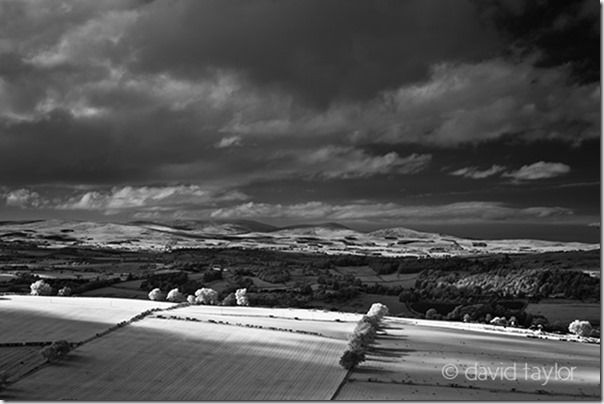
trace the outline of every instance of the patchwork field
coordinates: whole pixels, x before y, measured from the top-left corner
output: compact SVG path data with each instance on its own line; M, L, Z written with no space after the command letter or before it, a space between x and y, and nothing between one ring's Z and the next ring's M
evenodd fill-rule
M360 364L352 373L335 398L344 400L375 399L386 400L457 399L507 400L556 399L600 399L600 345L559 341L532 339L522 336L491 333L435 326L434 322L389 318L383 335L377 338L376 343L367 356L367 361ZM444 366L448 366L447 374L449 378L443 376ZM575 367L570 378L566 370Z
M78 342L93 336L120 322L125 321L142 312L153 308L170 307L172 303L155 302L147 300L136 300L78 297L56 297L12 295L0 296L0 316L2 323L0 330L0 343L15 342L42 342L63 339L73 342Z
M196 322L147 318L82 346L71 353L67 359L59 365L48 366L12 386L6 398L21 400L171 400L290 400L303 398L307 400L326 400L333 396L347 372L338 366L338 360L345 346L345 341L300 334Z
M600 399L600 345L538 339L527 329L511 335L511 330L493 326L388 317L365 361L348 374L337 364L347 345L346 341L361 314L317 310L206 306L187 306L175 308L171 304L137 300L89 298L52 298L28 296L4 296L0 301L0 316L4 320L0 342L20 341L32 334L31 340L82 340L153 307L171 308L153 313L142 319L87 341L56 362L44 364L38 346L0 347L0 370L16 381L0 394L3 400L76 400L91 401L166 400L361 400L469 400ZM532 369L573 368L572 379L556 376L527 377L522 373L525 365ZM512 369L516 372L513 379L503 379L496 369ZM484 379L473 378L481 367L493 373ZM458 372L448 379L442 372L447 364Z

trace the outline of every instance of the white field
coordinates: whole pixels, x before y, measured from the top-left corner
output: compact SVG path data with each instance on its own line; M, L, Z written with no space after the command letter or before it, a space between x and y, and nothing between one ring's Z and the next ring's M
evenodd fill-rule
M7 398L18 400L144 400L196 400L327 400L333 396L346 373L337 363L345 347L345 341L286 332L221 325L199 322L146 318L79 347L59 364L46 367L10 386Z
M314 310L286 309L270 309L246 307L235 308L231 307L201 306L188 306L164 312L158 312L154 316L176 316L180 318L191 318L202 321L212 320L217 322L221 321L230 325L259 326L267 329L271 327L275 328L295 331L316 333L326 337L338 339L346 341L354 329L361 315L350 313L339 313Z
M578 399L585 398L593 400L600 398L600 345L552 340L530 339L524 335L493 331L463 329L469 326L462 323L452 324L442 321L443 327L427 321L389 318L385 329L386 335L379 336L373 350L367 356L367 361L362 363L353 371L336 398L343 400L401 400L443 400L472 399L477 400ZM449 380L443 377L442 370L444 365L455 366L459 373ZM571 367L575 367L571 379L567 374ZM476 376L476 372L481 372L481 380ZM500 373L506 370L506 377Z
M171 307L172 303L157 302L141 300L101 298L73 297L8 295L0 296L0 317L2 326L0 328L0 342L35 342L52 341L63 339L73 342L79 342L107 329L120 322L125 321L142 312L154 308L162 308Z

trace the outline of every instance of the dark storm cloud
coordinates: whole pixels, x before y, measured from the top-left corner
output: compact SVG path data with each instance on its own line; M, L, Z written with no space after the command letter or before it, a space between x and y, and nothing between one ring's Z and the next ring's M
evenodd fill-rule
M600 81L600 5L598 1L586 0L549 0L545 1L531 0L480 0L475 3L485 18L491 19L499 30L507 36L513 46L521 49L524 53L536 51L540 54L536 64L543 67L570 65L574 79L582 83Z
M593 77L593 28L598 12L585 3L556 4L547 13L539 3L404 0L398 1L264 1L80 1L48 2L0 0L0 214L39 211L47 215L122 212L123 217L229 217L248 214L254 217L364 220L388 223L397 216L428 221L461 222L479 210L478 221L597 222L599 173L600 84ZM559 53L551 43L561 42ZM544 22L535 20L543 12Z
M150 4L123 43L124 47L135 52L133 67L142 72L167 72L190 78L204 76L211 67L234 69L243 73L255 82L280 86L320 105L339 99L369 99L381 91L426 78L431 64L444 60L478 60L492 55L499 41L490 26L481 22L474 7L467 1L444 2L435 0L377 1L360 0L254 1L212 1L160 2Z

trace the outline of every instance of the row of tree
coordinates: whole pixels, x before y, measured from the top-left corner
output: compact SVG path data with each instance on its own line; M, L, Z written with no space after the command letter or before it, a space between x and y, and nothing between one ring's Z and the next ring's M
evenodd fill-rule
M197 290L192 294L187 296L177 288L172 289L166 294L162 292L158 287L149 292L148 296L150 300L157 301L163 301L165 300L178 303L188 302L189 304L212 305L235 306L233 305L248 306L249 302L246 289L237 289L235 292L228 295L220 302L218 293L216 290L209 288L201 288Z
M388 307L380 303L374 303L370 308L366 315L363 316L356 326L348 341L347 349L340 358L339 364L348 371L358 364L364 361L366 352L371 343L374 341L384 316L388 314Z

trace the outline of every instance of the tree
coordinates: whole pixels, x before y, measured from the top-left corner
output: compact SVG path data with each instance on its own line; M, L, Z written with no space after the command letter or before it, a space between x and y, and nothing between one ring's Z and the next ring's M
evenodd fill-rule
M437 319L438 315L437 309L431 308L427 310L425 314L425 318L430 320L431 319Z
M158 288L154 288L156 289L151 290L148 295L149 299L155 301L161 301L165 300L165 294Z
M72 293L72 289L66 286L58 290L58 296L70 296Z
M574 321L570 323L568 328L570 332L577 335L582 337L586 337L590 336L592 331L592 327L589 321L574 320Z
M230 293L224 298L221 304L223 306L235 306L237 305L237 301L235 293Z
M43 348L40 352L43 357L49 361L54 361L52 360L58 359L66 355L71 349L71 344L64 340L54 341L51 345Z
M214 290L210 288L200 288L195 293L196 298L195 301L197 304L212 305L216 305L218 302L218 293Z
M245 288L241 288L243 289L238 289L235 293L235 294L237 305L242 306L247 306L249 305L249 301L247 295L247 289Z
M167 295L166 300L173 302L182 302L186 299L185 298L184 294L181 293L178 288L173 288L175 289L170 290Z
M339 364L344 368L348 370L352 369L355 366L365 360L365 353L361 351L355 350L346 350L340 359Z
M195 304L196 302L196 297L193 295L188 295L187 298L187 302L191 304Z
M34 295L47 296L52 294L52 287L47 283L43 280L39 280L34 282L30 285L31 295Z

